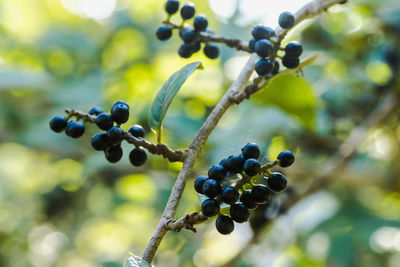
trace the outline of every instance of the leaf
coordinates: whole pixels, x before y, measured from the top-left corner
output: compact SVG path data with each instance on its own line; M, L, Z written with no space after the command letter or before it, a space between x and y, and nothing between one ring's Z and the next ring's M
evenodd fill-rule
M126 260L123 266L124 267L150 267L153 266L139 257L134 255L131 253L129 253L130 255Z
M278 73L273 79L281 75L296 71L309 65L313 63L317 58L317 56L313 56L301 62L298 67L297 67L293 69L286 69Z
M149 123L151 128L156 134L158 143L162 142L161 141L161 136L162 126L163 120L170 105L173 99L183 84L194 71L199 68L203 68L200 62L195 62L185 66L180 70L174 73L162 86L157 93L150 108L149 115Z
M315 120L315 111L317 103L314 93L309 83L303 78L287 72L284 74L278 75L270 80L270 82L259 93L255 94L252 99L256 105L274 105L291 115L302 123L306 128L313 128Z

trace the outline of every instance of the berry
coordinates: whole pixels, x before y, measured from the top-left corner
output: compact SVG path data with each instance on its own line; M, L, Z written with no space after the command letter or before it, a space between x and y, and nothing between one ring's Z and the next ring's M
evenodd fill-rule
M69 120L67 126L65 130L66 135L71 137L73 138L77 138L81 137L84 133L85 131L85 127L83 123L84 122L79 121Z
M179 1L177 0L168 0L165 4L165 10L168 14L172 15L172 14L176 13L179 7Z
M113 143L118 143L122 141L124 137L124 130L117 126L113 126L107 131L107 135L110 142Z
M239 194L238 190L231 186L227 186L222 192L221 197L222 201L226 203L231 205L235 203L239 198Z
M281 28L282 27L284 29L289 29L294 26L295 20L295 18L293 14L287 11L286 11L282 13L281 13L278 19L278 22Z
M105 154L105 158L111 163L115 163L119 161L122 157L123 152L121 147L118 143L117 145L113 145L106 148L104 152Z
M287 181L285 177L285 176L280 173L276 172L274 172L268 179L267 181L268 187L272 190L276 192L280 192L284 190L285 189L287 185Z
M227 235L231 233L234 229L234 225L233 221L229 216L223 215L219 215L215 222L216 228L220 234Z
M180 13L183 19L183 20L187 20L192 18L194 16L195 12L195 8L193 3L187 3L181 8Z
M274 30L268 27L261 25L256 25L253 29L251 33L254 39L258 41L259 40L264 39L268 39L274 36L275 36L275 34Z
M101 151L107 148L108 145L109 147L110 141L109 143L108 135L104 133L99 133L92 137L91 142L92 147L96 150Z
M59 133L66 129L68 123L66 118L61 116L55 116L55 117L51 119L49 123L50 127L53 131Z
M121 104L125 105L129 107L129 106L126 101L122 100L117 100L112 106L111 110L113 110L114 107L120 104Z
M121 103L117 104L114 104L112 107L111 112L111 116L112 120L118 124L121 124L127 122L129 118L129 106L125 104Z
M141 148L136 148L132 150L129 155L129 160L131 164L137 167L141 166L146 162L147 158L147 154L145 150Z
M236 156L237 155L233 155L229 157L228 160L229 171L233 172L234 173L240 173L243 169L244 161L245 161L242 155Z
M189 44L183 43L185 44L183 44L179 47L178 52L179 56L181 56L183 58L187 58L191 57L192 53L193 54L192 50L193 52L193 47Z
M209 169L208 173L208 177L217 181L220 181L224 179L227 173L226 169L225 169L220 165L214 165Z
M220 164L224 169L228 171L230 170L228 166L230 165L228 165L229 163L229 158L225 158L223 159L219 162L219 166Z
M285 54L289 57L298 57L302 54L303 50L303 49L302 45L299 42L295 41L291 41L293 42L288 43L285 48Z
M255 45L255 51L260 57L265 58L263 57L268 57L273 51L273 44L269 41L265 39L260 39L262 40L257 41Z
M203 184L202 190L203 194L209 197L209 198L213 198L220 194L222 190L222 188L219 182L213 179L207 179Z
M272 69L273 69L273 65L269 59L265 59L261 58L256 64L255 69L256 73L260 76L264 76L270 73L271 73Z
M249 43L249 48L250 52L253 52L251 53L255 52L255 45L256 41L254 38L250 40Z
M204 176L200 176L195 180L194 184L194 187L196 191L197 192L201 194L203 194L202 188L205 181L208 180L208 177Z
M96 124L99 128L103 130L107 130L111 128L113 125L113 121L110 114L104 112L97 115L96 122Z
M194 18L194 23L193 23L195 31L205 31L208 25L208 21L206 17L203 15L199 15Z
M255 143L247 143L242 149L242 154L245 159L253 158L254 159L258 159L258 158L260 155L260 151L259 146Z
M300 63L299 58L295 57L290 57L286 55L284 55L282 59L282 64L286 67L290 69L293 69L299 66Z
M273 66L274 65L272 72L273 75L275 75L279 73L280 65L278 60L276 59L275 58L274 62Z
M203 214L208 217L212 217L218 214L220 210L220 207L218 203L215 199L206 199L202 204L201 209Z
M256 185L252 188L251 193L252 197L259 203L264 203L268 202L271 197L271 191L264 185Z
M235 222L242 223L247 221L250 215L249 212L248 208L247 208L241 203L235 203L237 204L231 205L230 210L230 216Z
M211 43L209 44L204 46L204 50L203 48L204 53L206 56L207 57L211 59L215 59L218 58L219 54L219 50L218 46L213 43Z
M97 115L103 112L104 112L102 108L98 107L94 107L90 109L88 113L90 115Z
M192 53L194 53L198 52L201 48L201 41L198 41L190 45L192 50Z
M251 190L246 190L240 197L240 201L241 201L243 205L249 209L253 209L257 207L258 205L257 201L253 196L251 192Z
M196 41L197 36L197 32L192 29L188 28L187 28L182 32L181 37L185 44L186 43L192 43Z
M251 158L249 159L247 159L244 164L243 170L247 176L253 176L257 175L260 170L261 167L258 161L258 160Z
M156 32L156 35L159 40L162 41L168 40L172 35L172 29L169 27L165 25L160 25L162 26L159 26Z
M280 161L279 164L282 167L288 167L292 165L295 160L295 156L294 155L291 151L287 150L284 151L283 151L278 155L277 159Z
M130 127L128 131L132 136L139 138L143 138L145 136L145 132L142 126L140 125L134 125Z

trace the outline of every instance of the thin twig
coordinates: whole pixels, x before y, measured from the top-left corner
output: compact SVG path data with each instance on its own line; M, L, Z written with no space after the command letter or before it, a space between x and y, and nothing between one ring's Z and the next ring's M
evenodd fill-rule
M238 78L234 82L211 112L199 131L197 135L187 150L187 156L184 161L183 166L177 178L166 206L163 214L154 232L142 257L146 261L151 263L154 257L156 251L161 241L169 229L167 226L175 217L178 205L183 193L186 183L192 172L195 163L203 147L209 136L214 129L221 118L230 106L236 103L234 96L239 92L243 91L254 70L255 65L259 58L254 52L244 67ZM331 6L342 2L342 0L332 0L326 1L316 0L301 9L296 15L296 24L308 17L317 15ZM279 27L276 31L278 40L282 40L287 31L282 31ZM263 78L258 78L253 83L256 88Z
M154 144L147 140L142 138L135 137L128 132L124 132L124 138L127 142L136 146L140 146L148 150L152 154L161 155L165 158L172 162L184 162L186 155L186 151L177 150L173 150L164 144ZM85 121L85 122L94 123L96 122L96 115L90 115L86 113L72 109L66 109L65 112L70 116L74 116Z

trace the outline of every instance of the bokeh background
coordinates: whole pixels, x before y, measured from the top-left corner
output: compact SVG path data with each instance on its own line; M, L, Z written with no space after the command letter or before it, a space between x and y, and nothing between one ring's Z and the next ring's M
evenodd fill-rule
M180 43L176 33L169 42L160 42L155 37L155 29L165 17L163 10L164 1L108 0L1 0L0 9L0 266L110 267L121 266L129 251L141 255L160 217L181 164L167 162L159 156L151 156L142 168L131 167L126 156L129 146L124 144L124 158L117 164L108 163L101 152L93 151L90 145L90 137L98 132L95 126L88 124L85 136L77 141L49 130L48 121L68 107L87 111L95 105L107 110L115 100L124 99L131 105L131 119L124 127L137 123L144 125L149 140L156 140L147 123L148 108L156 91L173 72L192 61L201 61L205 68L191 76L174 101L165 121L163 141L173 148L185 149L210 111L247 61L248 54L232 50L221 45L221 57L214 61L207 59L201 52L186 60L179 58L176 52ZM303 60L317 54L317 60L300 74L280 79L268 90L229 110L211 136L196 166L194 176L206 173L210 165L233 153L240 153L240 148L249 141L257 142L263 150L263 162L274 159L282 149L291 149L297 156L297 162L285 172L293 190L311 181L326 164L352 130L364 120L386 93L399 89L400 6L397 0L358 0L332 8L317 19L304 22L289 34L285 41L296 40L303 42L304 50ZM235 264L241 266L400 266L400 149L399 113L394 113L381 124L369 131L356 156L337 176L333 185L307 198L261 233L260 242L252 245ZM212 220L197 227L199 232L168 233L160 247L155 260L156 266L216 266L231 260L247 243L258 224L237 224L234 232L228 236L218 234ZM249 40L252 26L259 22L275 28L279 13L288 10L293 12L308 1L298 0L265 1L261 0L194 0L198 13L206 14L214 31L221 35ZM190 180L177 214L199 210L200 203ZM261 222L273 219L281 201L278 196L272 205L263 212ZM180 23L180 17L174 17L173 21Z

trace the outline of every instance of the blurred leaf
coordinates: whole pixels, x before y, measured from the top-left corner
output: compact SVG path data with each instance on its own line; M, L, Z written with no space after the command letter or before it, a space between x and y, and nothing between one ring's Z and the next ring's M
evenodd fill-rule
M149 117L149 123L152 130L156 132L157 136L157 140L160 144L161 138L162 123L168 109L173 99L183 84L192 73L197 69L202 67L200 62L195 62L185 66L180 70L174 73L163 85L159 90L156 95L150 108Z
M310 85L304 78L291 74L288 73L275 76L264 88L252 98L255 104L268 105L274 105L296 118L305 126L308 128L313 128L315 120L316 98Z
M150 265L150 264L139 257L134 255L130 253L130 258L129 256L125 262L123 267L150 267L153 265Z
M285 74L298 70L307 66L313 63L317 58L317 56L313 56L301 62L298 67L297 67L293 69L286 69L280 72L275 76L271 79L274 79L279 76Z

